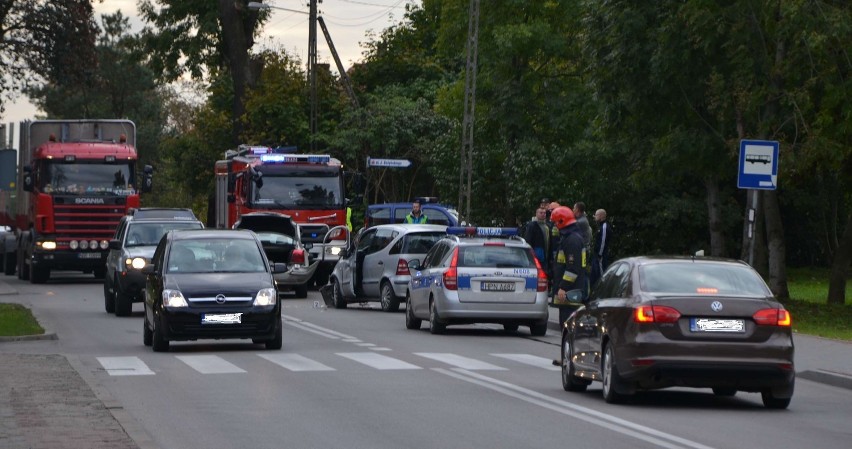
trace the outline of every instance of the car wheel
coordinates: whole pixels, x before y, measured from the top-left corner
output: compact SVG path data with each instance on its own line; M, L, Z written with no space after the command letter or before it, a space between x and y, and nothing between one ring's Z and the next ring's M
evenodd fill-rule
M295 297L300 299L307 298L308 292L308 288L307 283L304 284L295 286L294 289Z
M96 279L104 279L106 275L106 268L104 267L98 267L100 268L96 268L93 270L93 274Z
M561 368L562 376L562 386L565 391L580 392L585 391L590 383L587 381L582 381L576 378L575 374L575 370L573 362L573 347L567 335L563 335L562 340Z
M715 387L711 389L716 396L728 397L734 396L737 392L736 388L728 387Z
M505 323L507 324L503 324L504 330L507 332L515 332L519 329L519 325L516 323Z
M143 344L150 347L153 343L153 333L149 327L149 324L147 318L147 313L143 321Z
M46 283L50 276L50 268L33 268L30 274L30 282L33 284L42 284Z
M161 328L162 324L160 320L155 313L154 319L152 335L152 343L153 351L158 352L167 352L170 346L169 342L165 337Z
M332 280L332 295L333 303L334 307L338 309L342 309L346 308L348 304L343 296L338 280L336 278Z
M446 328L446 324L440 320L438 316L437 311L436 301L432 300L430 304L430 332L433 334L441 334L445 332Z
M422 323L422 319L416 318L413 314L413 309L411 303L410 294L406 300L406 316L405 320L406 328L412 330L419 330Z
M603 386L602 390L605 401L609 403L620 403L626 401L626 395L618 392L622 387L624 383L618 371L615 361L615 355L611 344L608 343L605 348L602 363L602 380Z
M391 285L388 281L382 282L381 291L381 307L383 311L388 312L394 312L398 310L399 306L399 300L394 293L393 289Z
M540 337L547 335L547 327L548 325L547 320L542 320L544 321L534 323L530 325L530 332L532 336Z
M282 326L279 319L279 324L276 329L275 336L272 340L265 341L265 346L267 350L280 350L283 345L283 337Z
M104 301L105 311L108 313L115 313L115 304L113 296L110 291L109 287L105 280L103 290L104 288Z
M125 316L130 316L132 311L132 301L130 297L122 292L120 288L117 283L115 283L113 289L115 292L114 297L114 301L115 305L114 307L116 316L124 317Z
M792 398L794 388L794 384L792 382L789 386L778 388L764 389L761 393L762 400L765 407L771 409L784 409L788 408Z

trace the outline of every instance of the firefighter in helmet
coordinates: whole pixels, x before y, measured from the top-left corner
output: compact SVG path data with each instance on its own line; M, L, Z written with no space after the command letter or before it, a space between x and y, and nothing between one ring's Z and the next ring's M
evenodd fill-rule
M554 292L555 290L553 305L559 308L559 323L562 324L579 305L575 303L564 304L569 291L576 295L576 290L580 290L581 297L584 303L588 296L586 277L587 273L587 258L586 249L581 232L571 208L561 206L554 209L551 214L551 220L559 231L559 242L554 262L553 276Z

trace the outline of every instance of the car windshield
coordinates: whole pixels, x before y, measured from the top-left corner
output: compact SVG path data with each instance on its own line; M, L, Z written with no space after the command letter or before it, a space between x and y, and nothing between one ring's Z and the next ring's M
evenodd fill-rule
M207 239L197 239L177 240L172 243L167 266L167 273L203 273L226 272L265 272L266 268L260 249L254 240L245 239L209 238Z
M447 234L439 231L432 233L413 233L409 234L404 237L403 248L401 252L405 254L425 254L442 238Z
M339 178L333 173L320 172L309 174L305 172L296 172L288 175L264 174L262 188L253 184L252 203L256 208L269 209L274 209L298 207L309 208L313 207L324 208L331 206L342 206L343 200Z
M515 246L499 246L487 244L483 246L464 246L460 247L458 264L462 267L480 267L503 268L536 268L534 260L530 252L527 248Z
M128 231L125 247L144 246L156 246L164 234L171 230L182 229L199 229L203 226L197 222L175 222L153 223L147 223L131 222Z
M257 236L258 236L262 243L266 244L277 245L294 245L297 243L293 237L283 234L272 232L256 232Z
M772 295L765 283L751 267L737 264L706 263L687 261L682 262L658 263L644 265L639 268L639 278L642 291L657 294L702 295L723 295L768 297Z

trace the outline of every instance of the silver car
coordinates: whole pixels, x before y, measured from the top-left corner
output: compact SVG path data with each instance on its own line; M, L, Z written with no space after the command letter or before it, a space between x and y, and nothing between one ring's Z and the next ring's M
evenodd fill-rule
M478 323L500 323L506 331L515 332L520 325L529 326L532 336L546 335L548 314L547 296L548 282L547 276L535 257L531 248L517 233L515 228L495 228L449 227L446 232L451 235L436 243L423 260L410 260L410 278L407 297L406 324L407 329L419 329L423 320L429 320L432 334L443 333L448 325Z
M335 266L330 278L332 304L337 308L344 308L350 303L357 302L380 301L382 310L390 312L398 310L401 300L406 297L409 280L408 262L413 259L421 259L437 241L446 236L446 226L414 224L388 224L371 227L361 231L355 242L347 242L347 248Z

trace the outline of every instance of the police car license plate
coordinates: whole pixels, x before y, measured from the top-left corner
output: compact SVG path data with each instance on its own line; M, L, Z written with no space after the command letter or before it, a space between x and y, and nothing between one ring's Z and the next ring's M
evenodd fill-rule
M241 324L241 317L242 313L234 313L232 314L202 314L201 320L201 324Z
M744 320L740 319L721 319L699 318L692 318L690 321L690 330L693 332L718 332L741 333L745 332Z
M481 291L494 291L498 292L513 291L514 289L514 283L502 282L481 282Z

